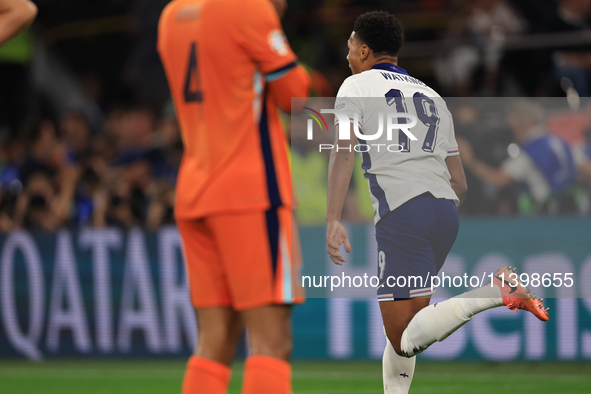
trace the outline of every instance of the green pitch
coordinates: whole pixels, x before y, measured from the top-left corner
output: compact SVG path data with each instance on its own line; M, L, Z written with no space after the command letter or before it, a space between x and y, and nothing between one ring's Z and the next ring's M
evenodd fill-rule
M113 394L148 394L179 393L184 367L184 361L169 360L147 361L81 361L50 361L38 364L21 361L0 361L0 393L5 394L33 393L38 394L78 394L82 393ZM446 363L418 362L411 394L444 393L462 394L485 393L553 394L591 393L591 363L516 364ZM381 388L381 366L379 362L295 362L294 367L294 390L296 394L378 394L383 392ZM242 364L237 364L234 369L230 393L239 394Z

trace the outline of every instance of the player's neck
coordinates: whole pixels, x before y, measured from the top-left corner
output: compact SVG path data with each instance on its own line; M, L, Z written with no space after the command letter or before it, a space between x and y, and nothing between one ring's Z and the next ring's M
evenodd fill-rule
M397 57L393 56L381 56L377 58L368 59L363 70L361 71L366 71L371 69L374 66L378 64L383 64L385 63L397 65Z

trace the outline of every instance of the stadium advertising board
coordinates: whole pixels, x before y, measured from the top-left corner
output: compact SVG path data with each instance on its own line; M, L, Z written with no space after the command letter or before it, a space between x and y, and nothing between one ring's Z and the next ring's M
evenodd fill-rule
M196 325L185 282L180 241L176 227L166 227L153 234L137 228L125 231L117 229L85 229L75 232L64 229L54 234L18 232L0 236L0 357L6 358L23 356L32 359L68 356L119 356L188 355L197 336ZM513 313L503 308L482 313L444 342L436 343L419 357L453 360L468 359L505 361L510 360L576 360L591 359L591 288L583 284L591 278L591 252L588 241L591 223L582 219L543 219L537 220L463 220L459 237L443 269L445 275L462 277L482 270L491 265L514 265L522 272L573 273L574 285L536 289L552 309L549 323L542 323L524 313ZM335 298L312 298L294 310L295 357L301 359L346 358L380 358L385 344L378 304L375 298ZM371 240L374 229L372 225L351 225L349 229L355 248L348 261L352 269L361 272L377 272L377 257ZM309 226L301 229L304 260L303 276L314 266L323 265L326 275L339 274L325 256L324 227ZM453 295L452 289L438 288L433 301ZM502 350L494 343L504 343Z

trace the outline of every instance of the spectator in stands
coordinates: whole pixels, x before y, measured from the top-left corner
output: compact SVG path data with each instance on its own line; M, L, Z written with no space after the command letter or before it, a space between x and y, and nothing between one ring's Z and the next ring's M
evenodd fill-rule
M156 231L162 224L175 224L174 213L173 213L175 197L175 192L174 185L166 181L158 181L153 183L148 190L149 202L146 217L146 227L151 231Z
M509 36L522 33L525 29L524 23L508 2L504 0L478 0L474 5L471 13L468 18L468 26L470 34L477 46L480 56L480 61L484 68L485 73L484 84L484 90L491 95L495 92L497 83L497 77L499 65L503 54L503 48L505 40Z
M583 46L560 48L553 53L554 72L554 77L563 85L563 78L568 79L580 96L588 97L590 92L591 62L591 48L588 44ZM549 31L560 33L571 32L575 33L587 30L591 27L588 23L588 19L591 15L591 0L558 0L557 12L554 19L548 26Z
M584 143L580 145L576 145L573 149L574 158L576 163L579 183L581 187L581 198L579 204L579 210L582 215L588 215L591 211L591 128L587 128L584 133L585 139Z
M7 188L13 186L22 187L20 184L17 186L14 182L16 181L20 183L19 178L20 166L22 162L24 151L22 141L21 139L14 136L5 135L0 137L0 188Z
M35 172L29 176L26 189L21 195L20 193L17 204L16 221L20 227L24 227L28 229L41 229L49 231L55 230L59 224L57 218L53 213L51 209L51 204L55 197L55 194L51 180L45 173L39 172Z
M535 102L528 100L521 100L514 103L507 115L507 122L512 130L517 144L509 147L509 158L504 161L499 168L492 167L475 157L471 145L464 139L459 139L462 161L469 170L481 180L494 186L498 189L502 189L514 183L519 183L527 190L526 199L520 201L520 209L526 213L544 212L553 214L558 213L571 213L576 212L576 206L568 191L576 182L576 171L572 153L570 147L557 136L547 134L545 127L545 118L543 109Z
M27 155L19 170L19 177L22 184L26 187L30 176L34 173L42 173L49 177L53 177L58 167L66 158L65 151L65 147L59 140L55 126L52 121L45 119L40 121L33 121L25 128L25 132Z
M115 158L113 164L116 166L127 166L137 161L146 161L156 173L152 175L158 176L165 171L167 165L165 153L162 148L164 144L168 143L171 139L163 132L157 133L155 129L156 125L156 117L154 112L151 108L143 106L136 106L124 112L122 116L120 128L120 135L121 149Z
M15 199L13 195L12 195L7 198L5 191L0 188L0 233L7 233L11 231L14 227L14 223L13 216Z
M99 227L106 225L104 218L104 211L96 208L101 206L101 201L107 201L107 197L103 197L104 191L103 181L99 176L92 166L88 164L81 168L81 173L75 189L74 204L71 214L71 223L78 226L91 225Z
M166 180L172 184L176 183L177 172L182 158L183 147L177 122L174 117L169 114L155 121L156 126L155 131L151 139L151 143L153 151L146 158L152 162L152 177Z
M19 179L20 166L22 162L23 150L21 139L5 134L0 137L0 233L10 232L14 225L14 214L17 196L22 191L22 184Z
M442 58L436 62L436 74L439 81L443 86L460 96L471 96L478 87L474 82L475 76L480 69L484 69L484 76L482 84L482 92L486 95L492 95L496 92L498 70L503 54L503 46L507 37L525 32L525 24L510 4L504 0L479 0L465 3L467 16L465 18L451 19L454 26L450 26L450 33L454 34L457 38L463 36L469 37L469 43L456 45Z
M115 106L107 113L106 120L100 133L94 138L93 145L95 152L107 163L112 163L122 148L124 131L124 120L126 112L125 108L122 106Z
M0 137L0 233L10 232L14 226L14 214L17 196L22 190L22 184L19 178L20 169L24 152L21 139L4 132Z
M68 158L72 163L85 161L91 156L90 137L90 126L84 114L80 111L73 110L63 114L60 120L60 134L66 144L68 152Z
M141 223L136 216L132 208L132 191L130 185L122 179L118 179L115 183L111 185L109 193L109 201L103 202L100 212L105 216L103 220L108 225L112 225L124 227L130 227Z
M581 153L584 157L582 160L585 160L590 161L591 159L591 127L586 129L584 133L585 139L585 143L579 148ZM583 176L584 179L591 180L591 171L585 171L585 173Z
M24 192L18 196L16 208L15 221L16 226L34 230L55 231L61 226L69 224L70 212L71 209L77 182L80 176L80 167L74 166L65 166L60 169L56 179L58 187L56 192L53 181L47 174L40 172L31 173Z
M138 160L142 160L151 147L151 142L154 132L154 127L155 117L153 111L147 107L139 106L126 110L122 113L119 127L120 151L115 159L114 165L126 165Z
M487 151L491 151L491 145L489 141L481 142L483 136L486 132L481 114L475 105L469 102L464 102L452 109L453 112L455 133L457 138L464 138L472 146L481 160L490 164L490 160L486 155L486 151L481 147L486 146ZM467 182L470 187L470 196L464 202L459 213L469 215L473 214L478 215L493 213L494 206L493 201L495 196L490 194L490 187L488 190L483 187L483 183L467 169L465 172ZM495 133L495 137L498 139L499 133ZM494 154L494 149L490 153Z

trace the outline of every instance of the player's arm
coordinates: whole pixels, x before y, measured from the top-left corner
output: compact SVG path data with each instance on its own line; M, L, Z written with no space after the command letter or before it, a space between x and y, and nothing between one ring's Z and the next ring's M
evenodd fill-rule
M269 0L242 0L241 5L244 16L236 30L240 33L235 37L255 64L256 63L264 76L267 87L267 93L279 106L283 111L290 112L292 97L307 97L309 93L310 81L309 75L302 67L297 64L297 59L285 37L277 12Z
M351 253L351 247L346 229L340 222L341 215L353 171L355 162L355 151L351 148L355 145L356 139L351 126L351 135L353 139L349 142L351 149L349 151L346 141L338 140L338 132L335 132L335 143L330 155L328 171L328 199L326 221L327 219L327 233L326 237L327 251L332 261L336 264L340 265L347 260L339 252L340 245L343 244L347 253ZM337 143L340 148L337 152Z
M306 105L306 99L309 95L310 85L310 77L307 71L302 66L291 63L287 66L289 69L285 71L280 70L277 72L266 75L266 81L268 82L269 96L278 104L279 108L285 112L290 113L292 109L292 97L301 98L300 102L295 103L297 109Z
M31 1L25 0L0 0L0 46L4 43L15 36L30 25L34 19L37 13L37 7Z
M453 190L457 196L460 201L459 208L465 199L468 189L465 175L463 167L462 162L459 155L454 156L450 156L445 159L446 164L451 177L450 183Z

